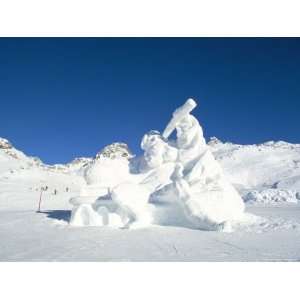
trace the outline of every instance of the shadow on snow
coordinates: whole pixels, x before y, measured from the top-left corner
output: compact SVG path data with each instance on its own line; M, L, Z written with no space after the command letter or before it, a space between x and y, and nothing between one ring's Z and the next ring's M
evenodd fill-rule
M42 211L38 213L46 214L47 217L53 219L60 220L64 221L69 222L71 215L71 211L69 210L45 210L47 211Z

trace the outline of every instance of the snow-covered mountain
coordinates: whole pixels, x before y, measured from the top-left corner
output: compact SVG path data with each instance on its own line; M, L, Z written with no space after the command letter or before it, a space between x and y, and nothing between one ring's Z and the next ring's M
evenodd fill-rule
M229 179L241 193L245 201L270 203L271 202L297 202L300 198L300 144L292 144L285 142L268 142L256 145L241 145L230 143L224 143L215 138L211 138L208 144L217 160L219 161ZM28 156L21 151L14 148L12 144L4 138L0 138L0 198L4 197L5 191L12 193L13 189L17 193L27 191L39 191L42 186L49 186L49 192L70 190L77 193L83 180L82 175L85 168L96 159L103 157L114 159L125 157L129 159L133 157L133 155L126 144L122 143L116 143L107 146L103 149L93 158L77 158L66 164L47 165L38 158ZM4 201L0 201L0 207L3 205ZM17 188L13 187L17 184Z
M253 145L241 145L229 143L224 143L213 137L208 143L211 148L214 155L220 163L229 179L243 195L245 200L263 202L279 202L283 201L296 202L300 197L300 144L293 144L281 141L275 142L272 141L261 144Z
M93 160L92 158L82 157L76 158L70 162L66 164L57 164L51 165L43 163L41 159L37 157L28 156L21 151L13 147L13 145L6 139L0 137L0 175L6 172L16 171L20 169L24 170L33 169L39 168L38 169L52 172L61 173L74 173Z
M275 142L272 141L256 145L241 145L229 143L223 143L212 137L209 143L215 156L222 166L232 182L237 185L246 189L251 188L287 188L300 189L300 144L291 144L283 141Z
M46 189L45 193L45 198L51 198L50 196L59 193L61 197L63 193L67 201L71 194L77 194L83 179L79 176L78 172L82 166L92 159L77 159L70 163L65 165L48 165L42 162L39 158L28 156L21 151L16 149L7 139L0 138L0 208L11 209L35 209L37 200L42 187ZM60 197L55 198L59 201ZM52 199L49 203L54 202Z

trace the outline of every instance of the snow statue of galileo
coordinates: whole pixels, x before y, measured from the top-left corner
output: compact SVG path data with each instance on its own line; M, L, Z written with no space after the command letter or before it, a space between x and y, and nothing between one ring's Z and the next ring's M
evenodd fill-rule
M207 230L231 230L231 226L234 222L242 220L244 216L244 202L236 190L225 177L220 166L213 156L204 139L202 129L197 119L190 113L197 105L193 99L188 99L185 104L174 111L173 116L162 135L156 131L151 131L144 135L141 144L144 153L139 162L139 167L135 168L135 172L131 172L126 161L99 161L97 165L92 164L87 172L87 185L83 190L84 194L70 201L74 206L70 224L77 225L104 226L104 225L130 228L144 226L148 226L153 223L161 225L166 223L173 224L176 219L182 218L184 224L192 224L197 228ZM167 140L175 129L178 138L174 141ZM157 204L162 200L168 202L166 206ZM119 164L124 164L124 172L120 172ZM108 176L115 173L117 169L120 176ZM155 215L160 210L160 219ZM119 168L113 167L116 163ZM167 210L161 209L168 206ZM172 222L162 221L167 220Z
M171 177L173 184L173 188L176 192L172 194L177 194L177 200L182 208L186 216L196 227L207 230L225 230L230 231L232 222L238 221L242 219L244 215L244 202L236 190L225 177L219 164L215 159L206 144L201 126L195 117L189 113L196 107L196 103L193 99L188 99L185 104L174 112L171 120L163 134L166 139L176 128L177 136L176 144L178 152L177 164Z
M189 169L194 165L194 161L197 160L201 153L206 147L206 143L204 138L202 129L199 123L195 117L189 113L196 107L196 102L192 99L188 99L184 105L173 112L173 117L167 126L163 133L163 136L166 140L176 128L176 134L177 138L176 142L176 146L178 150L178 161L184 165L185 170Z

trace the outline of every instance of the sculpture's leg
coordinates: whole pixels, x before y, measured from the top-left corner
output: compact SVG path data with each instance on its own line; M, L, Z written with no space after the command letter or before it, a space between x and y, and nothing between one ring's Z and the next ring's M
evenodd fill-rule
M123 224L123 228L125 229L130 227L131 224L135 221L136 217L133 212L128 209L124 207L119 207L116 212L120 217Z
M102 222L104 226L110 225L109 224L109 213L107 208L103 206L99 207L97 211L98 213L102 218Z
M100 217L96 211L94 210L90 204L81 204L73 208L70 223L71 226L102 226L102 221Z

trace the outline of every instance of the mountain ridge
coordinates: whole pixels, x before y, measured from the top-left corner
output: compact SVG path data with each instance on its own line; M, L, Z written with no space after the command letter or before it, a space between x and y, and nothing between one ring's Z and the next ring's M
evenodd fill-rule
M282 141L268 141L260 144L246 145L236 144L229 142L222 142L214 136L208 140L208 145L216 159L222 167L226 176L229 180L239 191L246 200L252 201L256 197L257 202L271 201L276 202L300 198L300 144L294 144ZM85 168L95 160L104 159L130 159L134 156L125 143L114 143L105 147L101 150L93 157L84 157L74 158L71 162L64 164L55 164L51 165L43 163L40 158L29 156L17 149L6 139L0 137L0 179L6 177L8 178L19 173L29 176L30 171L35 172L40 172L41 177L51 174L62 174L82 177Z

